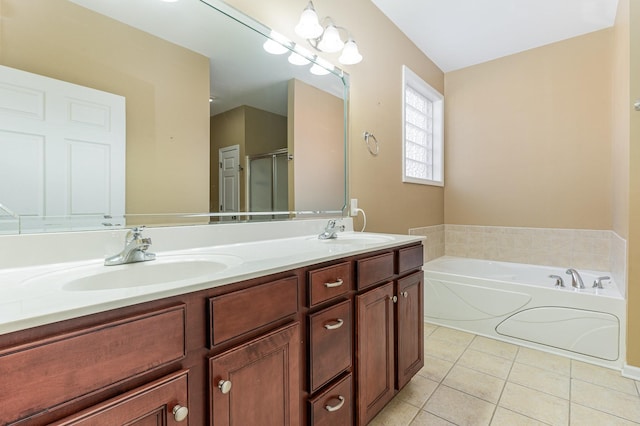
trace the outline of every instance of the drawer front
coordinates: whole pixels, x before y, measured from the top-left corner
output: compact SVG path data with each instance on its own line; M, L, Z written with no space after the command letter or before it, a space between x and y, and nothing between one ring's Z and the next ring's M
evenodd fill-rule
M338 296L343 295L352 290L351 267L351 262L345 262L343 263L312 271L308 273L309 289L308 293L309 297L308 306L312 307Z
M333 386L309 400L309 407L310 425L315 426L350 426L354 424L353 419L353 387L351 373L338 382Z
M296 313L298 309L298 282L296 277L290 277L216 297L210 298L210 328L211 332L210 341L213 346L255 330Z
M185 321L186 307L181 305L65 334L0 352L0 374L3 384L0 388L0 400L6 409L0 411L0 424L37 413L158 367L182 359L185 355Z
M352 358L352 314L351 301L345 301L309 316L309 338L310 392L316 391L330 380L351 366Z
M357 261L357 287L359 291L377 283L379 283L392 277L394 272L394 253L386 253Z
M130 391L57 422L50 426L83 426L106 425L165 425L169 426L189 423L190 422L178 423L186 419L180 420L181 411L174 414L173 410L182 407L188 408L188 370L183 370Z
M411 270L418 268L422 266L424 262L423 246L421 243L420 245L401 249L398 252L398 274L402 274Z

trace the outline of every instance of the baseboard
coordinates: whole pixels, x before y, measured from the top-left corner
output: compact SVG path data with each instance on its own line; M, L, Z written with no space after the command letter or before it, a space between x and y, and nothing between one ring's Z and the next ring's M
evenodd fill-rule
M640 367L631 366L626 364L625 364L621 372L622 376L638 381L640 381Z

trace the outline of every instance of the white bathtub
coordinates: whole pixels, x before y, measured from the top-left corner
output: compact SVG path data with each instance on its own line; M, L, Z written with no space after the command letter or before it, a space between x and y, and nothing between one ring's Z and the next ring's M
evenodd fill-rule
M624 364L625 339L625 301L612 280L604 280L604 289L591 288L596 277L612 274L599 271L578 270L587 289L578 290L571 287L571 279L564 268L521 264L444 256L424 264L425 280L425 321L568 356L576 359L620 369ZM555 287L555 280L548 277L553 274L563 277L566 288Z

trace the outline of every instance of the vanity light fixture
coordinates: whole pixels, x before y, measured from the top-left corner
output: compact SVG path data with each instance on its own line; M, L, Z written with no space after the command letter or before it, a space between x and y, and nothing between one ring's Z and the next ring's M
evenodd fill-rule
M320 21L311 0L302 13L299 22L295 28L296 34L306 39L312 47L322 52L333 53L343 50L338 60L342 64L349 65L356 64L362 61L363 57L359 52L356 44L346 28L342 27L336 26L330 17L325 17ZM340 33L341 29L346 34L347 42L345 43L342 38Z

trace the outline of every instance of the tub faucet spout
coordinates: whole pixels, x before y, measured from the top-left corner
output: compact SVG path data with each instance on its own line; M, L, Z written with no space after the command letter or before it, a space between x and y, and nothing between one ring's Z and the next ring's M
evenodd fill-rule
M571 268L567 269L566 274L571 275L572 287L582 289L586 288L581 277L577 270L573 269L574 268Z

